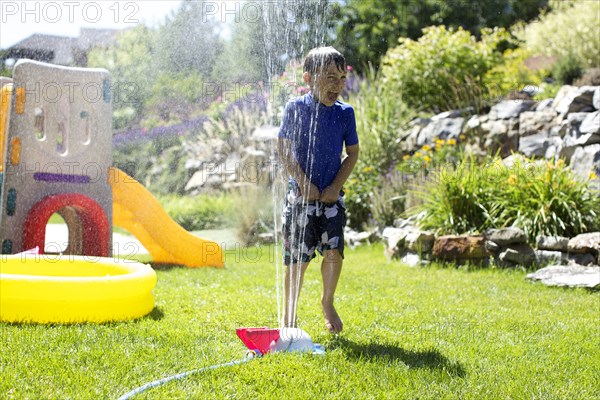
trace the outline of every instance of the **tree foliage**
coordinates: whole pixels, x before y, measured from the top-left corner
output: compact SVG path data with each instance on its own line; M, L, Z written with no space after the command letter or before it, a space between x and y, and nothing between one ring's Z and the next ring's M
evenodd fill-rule
M338 7L339 19L337 30L337 46L347 56L348 62L360 70L368 63L378 67L380 60L389 48L395 47L400 37L415 39L421 36L422 28L433 25L444 25L455 29L460 27L478 37L484 27L509 27L517 21L529 21L536 17L542 9L548 6L548 0L451 0L447 1L435 0L416 1L412 0L347 0Z
M162 73L179 73L193 71L207 77L210 77L217 55L223 50L223 42L219 35L217 19L210 17L203 8L203 2L186 0L182 3L179 9L168 18L163 26L159 28L157 47L158 65Z
M114 129L124 129L139 125L150 127L189 118L198 104L203 108L206 103L203 98L204 82L210 82L217 55L222 51L223 43L217 28L216 21L203 14L201 2L185 1L159 28L152 28L141 25L121 33L112 47L94 49L89 56L89 65L93 67L103 67L111 72L116 91L114 102Z
M600 14L600 1L572 1L570 2L556 2L556 8L525 27L518 33L519 37L525 41L527 47L535 54L540 54L557 58L573 59L573 63L578 63L587 68L600 67L600 35L598 29L598 22Z
M431 26L423 30L423 35L418 40L402 39L399 46L389 50L382 62L382 77L386 85L396 89L409 106L418 109L437 112L466 106L485 95L486 85L484 79L486 73L495 65L502 62L501 46L510 38L504 29L484 29L479 41L467 31L447 29L443 26Z

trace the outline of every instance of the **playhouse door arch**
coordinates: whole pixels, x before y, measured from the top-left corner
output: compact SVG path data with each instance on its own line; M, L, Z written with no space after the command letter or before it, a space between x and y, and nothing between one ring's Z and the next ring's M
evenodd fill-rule
M69 245L67 249L69 253L79 253L83 255L110 257L110 228L108 219L102 207L94 200L81 194L68 194L58 194L45 197L31 208L27 216L23 233L23 246L25 250L37 247L43 251L45 244L45 237L46 225L51 216L57 212L64 218L69 230Z

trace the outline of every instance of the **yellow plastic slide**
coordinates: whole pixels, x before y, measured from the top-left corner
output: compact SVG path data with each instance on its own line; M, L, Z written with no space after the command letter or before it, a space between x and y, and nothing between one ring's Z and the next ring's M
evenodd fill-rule
M188 267L199 267L203 266L224 267L224 262L221 248L217 243L199 238L188 232L171 219L153 195L141 184L119 169L111 168L109 178L113 193L113 224L127 230L137 237L151 255L154 262L184 265Z

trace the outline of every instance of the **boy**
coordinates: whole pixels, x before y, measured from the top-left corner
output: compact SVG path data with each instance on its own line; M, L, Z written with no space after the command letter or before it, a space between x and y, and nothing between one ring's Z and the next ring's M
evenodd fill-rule
M346 85L346 63L343 55L332 47L322 47L311 50L307 56L304 65L303 79L310 87L309 94L290 100L286 106L279 133L278 148L281 161L290 177L283 211L284 261L286 266L284 327L296 327L296 306L305 271L317 250L323 255L321 270L323 282L322 309L326 327L330 333L342 332L343 324L334 306L334 295L342 267L344 243L344 228L346 221L342 187L351 173L358 159L359 149L354 112L351 106L337 100ZM342 152L344 145L347 156L342 160Z

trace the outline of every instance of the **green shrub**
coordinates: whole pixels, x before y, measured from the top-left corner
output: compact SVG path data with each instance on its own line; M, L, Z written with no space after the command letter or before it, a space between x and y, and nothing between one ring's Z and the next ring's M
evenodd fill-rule
M600 13L600 1L574 1L570 2L553 2L551 6L555 9L536 20L515 33L526 43L526 47L536 54L551 56L559 59L564 58L572 54L585 68L594 67L600 67L600 36L598 32L598 17Z
M495 212L492 208L492 201L498 190L497 186L489 183L497 180L496 175L500 169L487 167L482 168L472 156L464 157L456 166L449 164L436 168L430 175L425 186L417 190L414 194L422 200L422 204L408 210L409 215L417 215L419 224L422 228L435 231L441 234L456 233L468 233L481 231L494 226L493 216Z
M536 94L533 99L537 101L540 101L544 99L555 98L559 91L562 85L556 82L548 83L550 82L542 82L539 87L542 90Z
M581 182L576 180L571 170L561 161L554 163L542 161L534 162L530 160L516 161L512 167L505 166L499 158L489 158L482 164L477 162L471 157L465 157L453 168L435 170L429 185L417 194L423 199L423 204L410 210L408 214L417 215L420 226L425 229L430 229L442 234L457 234L481 232L489 228L516 226L524 229L530 240L535 240L537 235L558 235L570 237L580 233L591 231L600 227L600 193L592 189L588 182Z
M600 193L592 188L589 181L583 182L576 179L573 173L561 159L556 162L542 161L532 164L527 159L523 162L517 162L512 169L505 168L510 172L503 186L502 194L496 201L500 212L497 216L498 221L502 221L506 225L513 225L523 228L531 240L535 240L537 235L557 235L571 237L600 228Z
M574 81L582 76L583 72L583 68L580 60L572 54L568 54L568 55L558 60L554 65L552 70L552 74L555 79L561 84L566 85L571 85Z
M176 222L188 231L208 229L214 229L232 226L231 216L235 208L235 204L231 196L219 195L204 195L193 197L172 196L163 196L158 199L165 210L171 217Z
M467 31L447 29L443 26L431 26L423 30L423 36L416 41L406 38L400 38L400 46L390 49L382 61L382 69L384 84L401 94L403 100L409 105L416 108L438 112L450 109L462 108L485 95L484 74L502 60L502 48L509 42L509 34L503 29L483 29L479 41Z
M512 92L516 91L520 91L529 86L540 88L542 85L544 77L548 75L548 71L544 70L533 71L526 66L525 62L530 55L530 52L523 48L507 49L503 54L501 63L493 67L485 74L484 81L487 89L486 92L491 99L503 97Z

